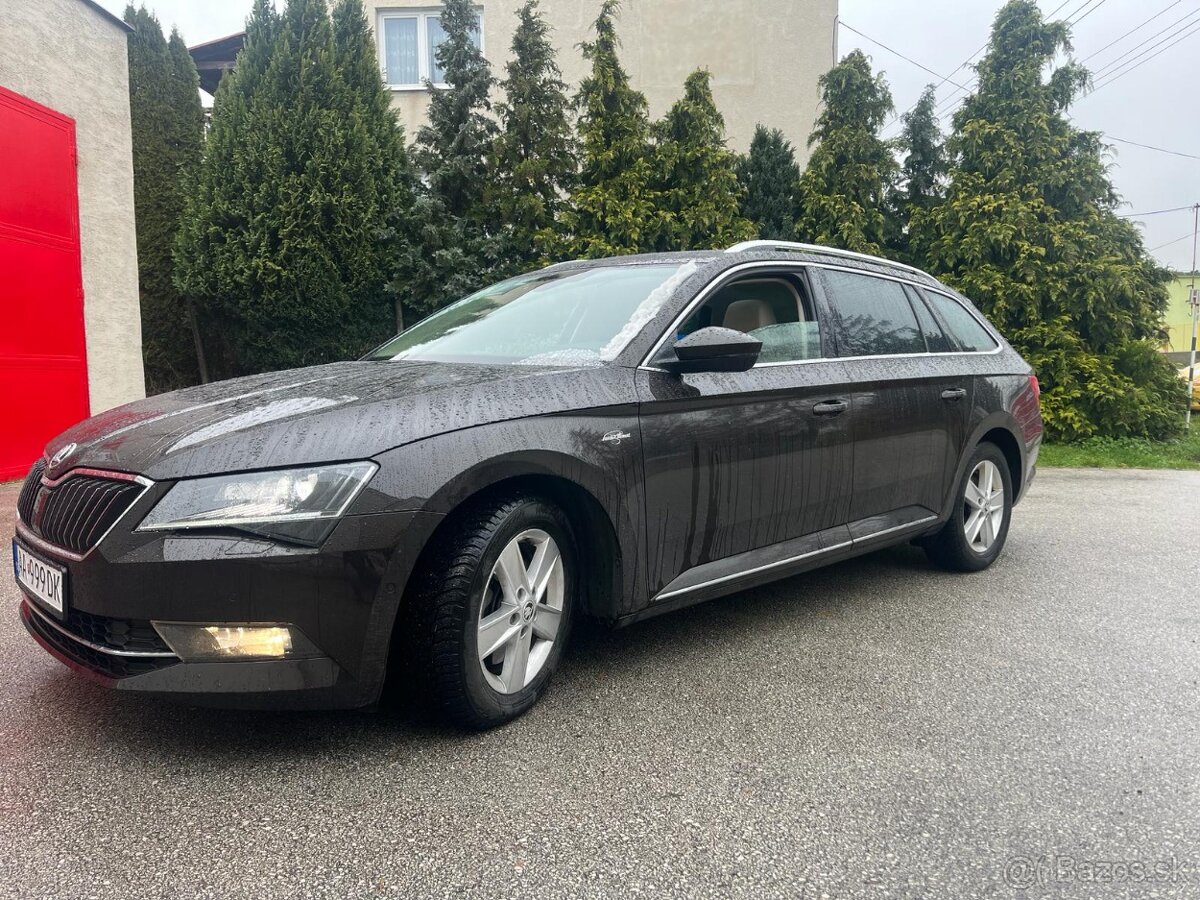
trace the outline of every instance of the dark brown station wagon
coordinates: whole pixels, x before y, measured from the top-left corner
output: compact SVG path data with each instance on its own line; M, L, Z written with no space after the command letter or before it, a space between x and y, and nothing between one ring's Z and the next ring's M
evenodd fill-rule
M72 668L115 689L173 696L195 703L280 707L365 707L379 702L386 686L419 685L453 720L474 728L499 724L530 708L559 664L574 618L587 615L619 626L901 542L918 541L937 564L966 572L989 567L1004 547L1013 507L1033 477L1042 432L1037 382L1028 365L962 295L921 271L886 260L815 246L758 240L719 251L563 263L491 286L417 324L361 360L237 379L145 399L84 421L49 443L22 489L13 551L24 625L45 649Z

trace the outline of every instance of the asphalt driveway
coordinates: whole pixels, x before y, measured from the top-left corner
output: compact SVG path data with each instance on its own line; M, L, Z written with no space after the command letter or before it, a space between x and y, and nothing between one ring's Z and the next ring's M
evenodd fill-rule
M18 624L16 589L6 574L0 590L0 895L31 898L557 896L846 897L1200 896L1200 553L1193 511L1200 505L1200 472L1094 472L1044 470L1016 514L1007 552L991 571L966 577L936 572L912 547L889 551L616 632L581 633L547 697L524 720L486 735L464 735L398 715L225 713L117 696L75 677L39 649ZM0 489L0 531L10 535L14 487Z

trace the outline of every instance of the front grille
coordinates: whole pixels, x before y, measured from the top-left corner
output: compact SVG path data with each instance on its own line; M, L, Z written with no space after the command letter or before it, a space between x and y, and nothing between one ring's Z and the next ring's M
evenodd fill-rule
M135 501L143 489L137 482L92 475L71 475L51 488L41 482L41 467L37 464L27 479L17 504L22 521L44 540L77 554L83 554L92 548Z
M85 669L113 679L123 678L158 670L179 663L178 657L127 657L111 655L92 648L54 627L38 612L33 609L30 600L21 604L21 616L27 628L63 656Z
M95 615L71 609L63 626L75 634L91 643L121 651L154 652L171 652L171 648L165 643L148 620L119 619Z
M39 458L34 464L25 481L19 496L17 506L19 516L27 525L31 525L34 517L35 502L41 484L41 477L45 469L45 461Z

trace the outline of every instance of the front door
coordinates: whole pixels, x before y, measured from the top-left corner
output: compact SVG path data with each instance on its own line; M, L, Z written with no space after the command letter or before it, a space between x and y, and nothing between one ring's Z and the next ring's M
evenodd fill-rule
M750 569L769 567L843 541L836 528L845 524L850 511L853 452L851 430L854 414L843 362L832 359L803 270L758 271L720 284L667 342L708 325L732 327L764 342L759 364L748 372L675 375L651 369L638 371L647 507L646 533L651 597L662 600L716 580L733 580ZM812 535L811 548L794 540Z

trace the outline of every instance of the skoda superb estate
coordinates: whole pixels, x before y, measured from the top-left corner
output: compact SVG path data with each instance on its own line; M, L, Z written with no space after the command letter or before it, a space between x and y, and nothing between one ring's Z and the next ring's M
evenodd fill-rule
M961 295L928 275L895 262L809 245L756 241L717 251L564 263L492 286L431 316L362 359L187 389L120 407L79 424L50 443L19 494L13 553L22 620L34 639L66 666L118 690L179 697L194 703L295 708L372 706L388 686L416 684L459 724L483 729L515 717L535 703L562 657L574 619L587 615L619 626L905 541L919 542L936 564L962 571L984 570L1001 554L1015 504L1032 480L1042 432L1037 382L1028 365Z

